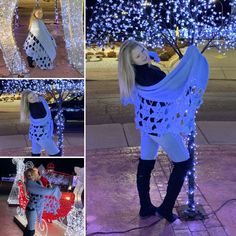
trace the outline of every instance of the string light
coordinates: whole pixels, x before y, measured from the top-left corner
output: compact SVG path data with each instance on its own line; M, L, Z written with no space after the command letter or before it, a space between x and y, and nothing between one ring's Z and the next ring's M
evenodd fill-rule
M55 19L55 24L57 24L58 26L59 21L58 8L58 0L56 0L54 1L54 5Z
M17 28L20 26L19 23L19 16L18 5L17 3L15 8L14 15L14 27Z
M83 30L84 32L83 25L83 1L79 0L67 1L69 0L61 0L61 11L62 19L64 34L64 38L66 46L68 57L69 63L83 74L84 72L84 37Z
M154 4L146 0L138 1L126 0L98 0L96 5L87 9L92 11L92 15L87 28L87 45L95 44L102 48L112 42L120 42L126 39L135 39L144 43L145 46L154 48L163 47L165 43L170 44L175 50L178 56L183 57L176 42L182 40L187 42L188 44L201 45L205 46L203 51L212 46L216 46L219 52L223 52L236 47L236 0L231 0L229 4L232 12L228 12L222 8L220 12L217 11L217 2L213 3L206 0L193 1L185 0L170 0L161 2ZM178 26L178 35L176 35L176 29ZM124 16L123 12L127 13Z
M12 26L14 14L17 2L17 0L8 1L0 0L0 23L1 27L0 34L0 47L2 51L4 60L7 67L10 72L11 72L12 76L23 77L25 76L23 75L28 73L26 66L26 65L23 59L20 54L19 49L16 44L16 42L13 33L13 28Z
M19 203L19 194L18 181L24 179L24 171L29 168L33 168L34 166L32 162L30 161L24 163L24 158L13 158L12 161L13 164L16 165L16 174L12 188L7 201L9 203L7 204L18 205Z
M65 236L83 236L84 234L84 210L80 208L76 208L74 205L69 213L68 212L67 219L67 226L65 234Z

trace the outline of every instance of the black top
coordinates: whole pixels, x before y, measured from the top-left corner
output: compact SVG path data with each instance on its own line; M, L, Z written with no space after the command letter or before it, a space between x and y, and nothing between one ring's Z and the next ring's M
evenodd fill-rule
M142 86L150 86L156 84L162 80L166 75L166 74L157 67L152 65L146 64L142 65L134 65L135 73L135 82Z
M46 115L46 111L42 102L37 102L33 103L29 103L29 108L31 116L35 119L37 119L44 118Z

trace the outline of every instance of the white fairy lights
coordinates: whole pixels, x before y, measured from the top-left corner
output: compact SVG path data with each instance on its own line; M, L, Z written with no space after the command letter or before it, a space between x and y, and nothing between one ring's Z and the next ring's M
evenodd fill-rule
M15 205L19 204L19 194L18 181L24 179L24 171L29 168L33 168L34 166L32 162L30 161L24 163L24 158L13 158L12 161L13 164L16 165L16 176L10 193L7 201L9 205L13 204Z
M164 46L164 43L170 44L181 58L183 56L176 43L178 39L185 40L190 44L199 45L204 45L204 51L211 46L217 47L220 52L236 47L236 13L234 9L236 8L236 0L228 1L224 0L212 2L207 0L192 1L186 0L179 0L157 1L156 5L146 0L139 1L127 0L98 0L96 5L90 9L93 13L87 28L87 39L88 45L94 44L103 47L114 41L120 42L126 39L131 38L135 39L153 48ZM223 3L228 4L227 9L217 7L218 3L223 6ZM178 35L175 34L178 27Z
M64 235L67 236L83 236L84 234L84 210L80 208L76 208L74 205L69 213L68 212L67 219L67 226L66 231Z
M15 8L17 3L17 0L8 1L2 0L0 0L0 23L1 27L0 34L0 47L2 51L4 60L8 69L11 73L12 75L23 76L23 74L28 73L25 62L24 61L21 56L14 37L13 32L13 28L12 26Z
M64 38L65 42L68 56L69 63L83 74L84 72L84 35L83 30L84 32L83 25L83 0L60 0L61 4L62 24L63 22Z
M18 198L19 196L18 181L23 179L25 168L24 158L13 158L12 161L13 164L16 165L16 176L10 193L7 201L9 205L14 204L19 204L19 200Z

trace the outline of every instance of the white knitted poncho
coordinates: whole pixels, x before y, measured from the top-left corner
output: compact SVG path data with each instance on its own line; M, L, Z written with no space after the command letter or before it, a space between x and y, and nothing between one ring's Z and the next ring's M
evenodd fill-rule
M166 133L174 133L184 135L189 135L195 128L195 113L202 103L202 98L208 82L208 74L209 70L206 58L199 52L198 48L194 46L190 46L181 60L174 70L169 73L162 81L154 85L145 87L145 86L136 85L134 89L132 99L127 102L135 105L135 116L136 127L144 132L160 136Z
M32 23L29 33L25 41L24 46L25 51L28 56L32 57L36 64L40 69L53 69L53 62L56 56L56 43L54 39L47 29L43 21L39 20L34 20Z

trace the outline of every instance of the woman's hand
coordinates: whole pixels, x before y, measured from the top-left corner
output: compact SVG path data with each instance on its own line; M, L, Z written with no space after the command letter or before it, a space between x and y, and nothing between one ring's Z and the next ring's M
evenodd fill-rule
M148 51L150 58L154 60L156 62L160 62L160 59L157 53L153 51Z

